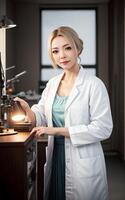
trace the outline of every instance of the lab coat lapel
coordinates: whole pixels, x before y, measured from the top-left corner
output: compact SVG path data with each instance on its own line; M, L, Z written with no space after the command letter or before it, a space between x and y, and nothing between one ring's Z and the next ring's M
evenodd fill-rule
M81 67L77 77L75 81L74 85L69 96L65 107L65 111L68 109L76 97L79 95L81 86L83 85L84 77L85 73L84 72L83 67Z
M53 82L52 86L51 91L48 95L48 99L47 104L49 113L47 113L48 118L49 122L49 125L52 126L52 107L55 96L59 85L61 79L63 75L64 74L61 74L56 81Z
M76 87L74 87L71 92L69 96L65 107L65 112L67 110L77 96L78 96L79 92L78 88Z
M53 83L51 92L50 96L51 95L50 102L51 108L53 103L58 87L60 82L62 78L63 74L60 74L57 80Z

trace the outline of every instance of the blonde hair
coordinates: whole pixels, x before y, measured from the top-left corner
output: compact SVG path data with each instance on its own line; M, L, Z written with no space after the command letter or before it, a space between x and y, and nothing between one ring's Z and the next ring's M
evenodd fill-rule
M80 55L83 49L83 42L79 37L79 36L76 32L75 30L70 27L66 26L62 26L58 28L53 31L50 36L48 40L48 52L52 62L53 67L57 67L53 57L52 50L52 43L53 39L57 37L58 36L66 36L67 38L68 39L73 43L75 44L77 51L78 49L79 55Z

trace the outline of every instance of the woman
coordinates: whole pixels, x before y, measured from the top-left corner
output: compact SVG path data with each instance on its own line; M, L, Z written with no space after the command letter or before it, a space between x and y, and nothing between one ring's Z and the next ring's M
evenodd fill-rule
M100 142L110 137L112 129L112 120L109 99L106 89L102 81L97 77L89 75L86 70L81 67L78 63L78 59L83 49L83 43L76 32L71 28L62 26L53 31L49 39L49 54L53 64L53 66L60 66L64 72L48 81L47 85L42 94L41 99L37 105L33 105L31 109L26 102L18 98L17 99L25 109L28 116L34 127L31 132L35 132L37 136L45 134L48 135L48 146L46 152L45 176L44 193L44 200L108 200L108 192L105 162L102 148Z

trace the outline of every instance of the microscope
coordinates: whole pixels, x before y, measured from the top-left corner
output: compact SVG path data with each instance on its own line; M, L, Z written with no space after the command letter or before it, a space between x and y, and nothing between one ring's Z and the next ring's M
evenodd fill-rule
M7 94L6 89L6 84L7 84L4 77L4 71L2 65L1 58L1 54L0 57L0 136L5 135L10 135L15 134L22 130L25 131L30 130L31 124L30 122L26 121L26 117L25 112L22 108L19 102L14 100L12 96L12 95ZM14 80L23 74L27 72L25 71L17 75L13 78L12 77L12 81ZM10 79L9 81L11 81Z
M5 133L9 133L8 132L10 133L11 123L11 107L12 109L11 105L11 101L9 97L9 95L8 97L5 93L3 96L3 90L5 82L4 79L4 73L1 60L1 54L0 57L0 133L1 135ZM12 128L11 131L12 133Z

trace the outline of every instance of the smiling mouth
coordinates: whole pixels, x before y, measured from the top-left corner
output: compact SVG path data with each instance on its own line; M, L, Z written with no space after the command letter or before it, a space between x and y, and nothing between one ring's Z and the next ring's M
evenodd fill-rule
M68 61L62 61L64 62L60 62L60 64L66 64L70 62Z

